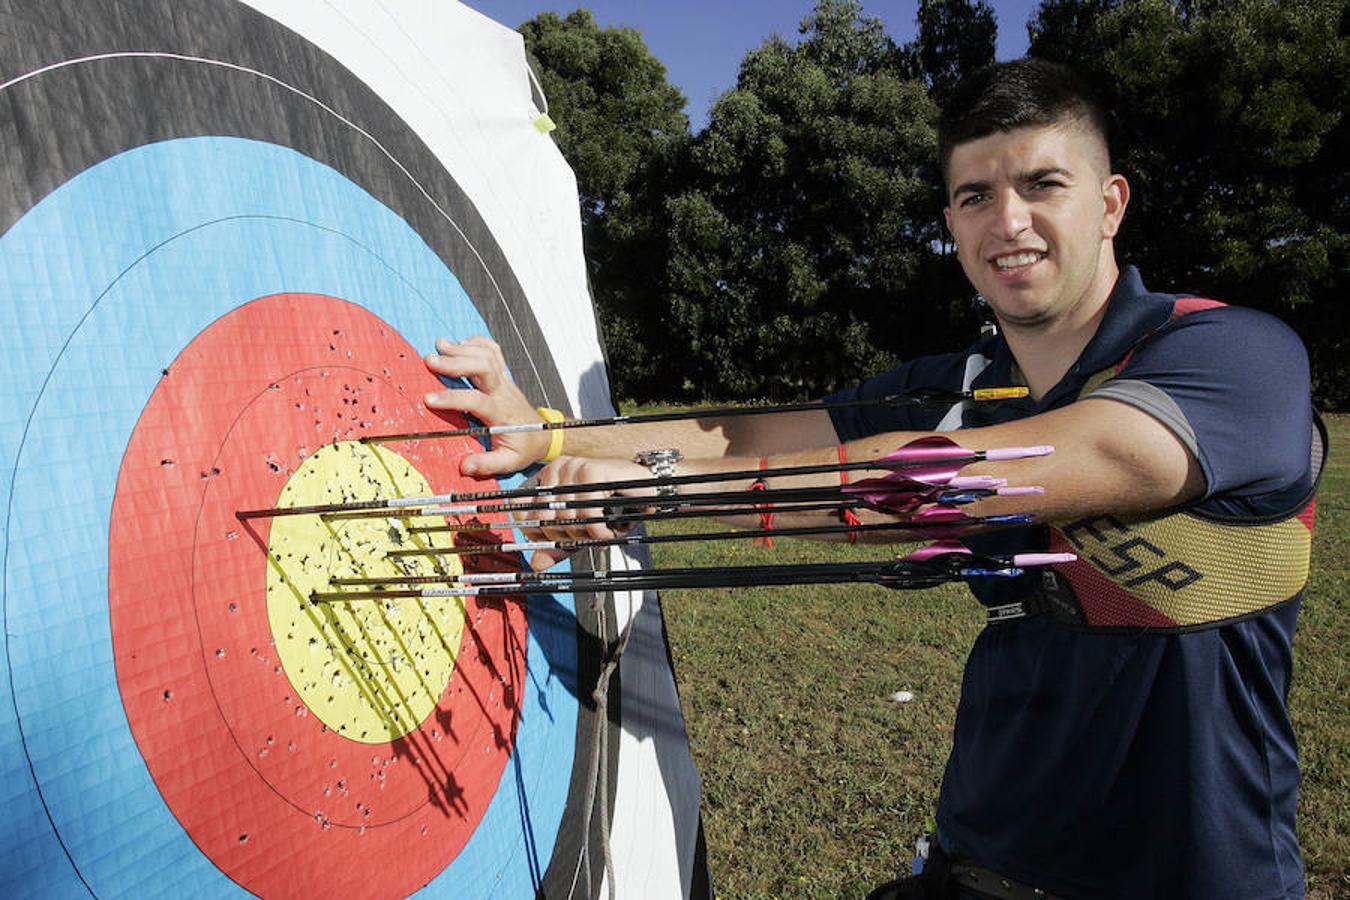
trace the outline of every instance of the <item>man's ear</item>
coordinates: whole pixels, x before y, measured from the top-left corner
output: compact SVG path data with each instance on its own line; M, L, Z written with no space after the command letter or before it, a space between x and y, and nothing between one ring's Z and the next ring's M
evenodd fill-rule
M953 240L955 239L954 232L952 228L951 214L951 210L950 206L944 206L943 211L944 219L947 231L952 236Z
M1124 176L1119 174L1111 174L1103 186L1103 194L1105 205L1102 228L1102 238L1111 239L1115 237L1121 225L1130 195L1129 185Z

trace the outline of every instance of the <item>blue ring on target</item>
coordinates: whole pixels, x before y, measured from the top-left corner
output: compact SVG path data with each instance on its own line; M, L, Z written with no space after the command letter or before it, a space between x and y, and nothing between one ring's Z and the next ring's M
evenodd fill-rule
M9 650L0 642L0 677L9 680L14 707L0 702L0 761L29 760L6 770L9 814L0 823L0 841L39 861L26 887L38 893L144 891L146 873L173 874L174 884L156 883L163 892L232 895L242 892L192 842L160 796L134 742L119 694L108 615L108 540L111 508L123 452L165 365L214 320L256 297L283 292L308 292L349 299L380 317L416 346L487 331L456 277L408 224L341 174L291 149L243 138L205 137L169 140L123 152L84 171L38 203L0 238L0 261L11 287L11 334L23 335L9 374L14 401L0 435L23 435L21 446L0 447L0 457L14 479L0 483L0 507L7 510L2 604ZM576 629L570 615L541 620L532 614L528 620L527 681L514 747L493 799L467 845L423 892L499 891L503 896L530 896L553 851L570 784L578 710ZM113 819L120 846L139 848L135 866L107 844ZM92 790L98 790L109 819L90 815ZM557 605L574 615L570 595L556 595ZM66 849L47 825L48 814Z

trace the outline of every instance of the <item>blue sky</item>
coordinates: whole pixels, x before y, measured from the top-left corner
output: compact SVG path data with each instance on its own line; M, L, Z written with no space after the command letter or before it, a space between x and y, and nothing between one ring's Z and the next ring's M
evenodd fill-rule
M554 2L550 0L465 0L467 5L512 28L547 10L564 15L581 5L590 9L601 26L628 26L640 31L651 50L667 65L670 81L686 94L691 123L696 130L706 124L708 110L718 95L734 85L738 65L747 50L758 46L774 32L795 41L799 23L814 8L814 0L591 0L587 2ZM997 54L1001 60L1024 54L1027 43L1025 24L1039 4L1036 0L992 0L999 26ZM889 35L899 43L913 39L918 0L862 0L865 14L882 20Z

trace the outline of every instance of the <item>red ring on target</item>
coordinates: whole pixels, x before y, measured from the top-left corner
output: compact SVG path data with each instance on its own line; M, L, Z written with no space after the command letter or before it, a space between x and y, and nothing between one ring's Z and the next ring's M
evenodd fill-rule
M213 323L187 346L159 382L127 446L113 507L110 534L109 603L119 688L136 743L164 800L196 844L232 879L260 895L389 892L409 893L435 877L462 850L489 805L513 748L525 669L526 621L521 604L466 601L464 628L452 672L430 715L398 739L372 744L339 734L308 710L278 655L265 597L270 520L237 521L237 509L272 507L301 460L333 440L438 427L419 399L438 384L406 341L386 323L359 306L332 297L280 293L245 304ZM477 442L461 438L392 445L439 492L490 487L459 476L459 461Z

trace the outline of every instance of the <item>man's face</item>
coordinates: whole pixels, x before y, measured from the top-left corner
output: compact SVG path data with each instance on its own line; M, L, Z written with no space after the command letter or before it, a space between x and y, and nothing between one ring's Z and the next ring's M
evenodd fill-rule
M1129 194L1123 177L1107 174L1104 147L1096 136L1070 122L1063 125L1021 128L956 145L948 162L946 222L957 243L959 258L967 277L989 303L1005 327L1042 330L1077 314L1080 320L1089 316L1106 301L1117 274L1111 241L1117 231Z

